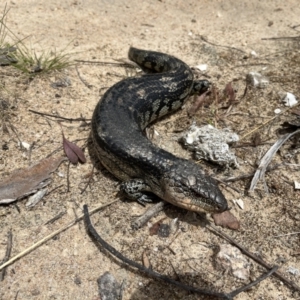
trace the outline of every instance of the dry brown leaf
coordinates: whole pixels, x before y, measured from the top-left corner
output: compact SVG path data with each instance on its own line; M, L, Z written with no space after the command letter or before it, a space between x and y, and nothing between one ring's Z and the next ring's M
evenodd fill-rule
M50 157L40 161L36 164L27 168L15 170L10 176L0 183L0 204L7 204L22 198L33 193L49 184L50 180L49 179L51 173L54 172L65 158L63 157Z
M158 229L159 231L160 222L157 222L153 224L149 230L149 234L152 236L153 235L157 235Z
M79 160L81 163L85 163L86 161L86 159L82 149L75 144L66 139L63 133L63 145L64 151L71 163L76 164L77 164Z
M194 116L201 106L203 106L206 100L206 97L208 93L208 91L207 91L202 94L195 97L195 100L193 104L188 111L188 115L190 116Z
M142 257L143 264L146 268L151 269L152 269L152 266L149 259L147 251L145 250L144 252L143 250Z
M214 214L213 217L215 224L215 225L219 225L225 227L235 230L238 230L240 227L240 223L236 217L229 211L224 211L226 212L218 213Z
M224 92L229 101L230 105L231 104L235 101L236 97L236 94L233 88L232 83L233 82L229 82L225 87L225 88Z
M149 230L149 234L152 236L153 235L157 235L159 230L160 226L162 223L166 218L163 218L161 219L152 225Z

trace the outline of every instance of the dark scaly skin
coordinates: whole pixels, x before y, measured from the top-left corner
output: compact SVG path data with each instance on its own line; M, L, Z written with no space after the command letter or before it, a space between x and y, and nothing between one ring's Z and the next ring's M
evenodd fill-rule
M122 187L129 197L142 201L149 200L144 192L152 192L162 199L177 206L196 212L221 212L228 209L227 202L213 178L205 175L202 169L196 163L178 157L153 145L145 136L143 131L148 124L169 113L181 107L189 95L196 92L201 93L208 89L209 83L205 80L195 82L191 69L182 61L172 56L158 52L141 50L131 47L128 54L130 59L138 64L148 74L138 77L125 79L117 83L106 92L95 108L92 120L92 136L100 161L109 171L123 182Z

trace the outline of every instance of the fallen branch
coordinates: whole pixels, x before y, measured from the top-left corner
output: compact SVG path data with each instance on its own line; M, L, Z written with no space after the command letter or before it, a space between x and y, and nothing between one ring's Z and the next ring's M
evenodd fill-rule
M137 269L147 275L153 278L158 279L170 284L174 285L187 291L192 292L203 295L207 295L219 298L220 299L225 299L230 300L237 295L242 292L252 287L263 280L270 276L276 271L278 267L276 266L266 274L262 276L253 282L240 288L235 290L228 294L224 293L220 293L208 290L200 289L195 288L172 279L167 276L163 275L152 270L136 262L129 259L122 254L104 240L101 237L97 232L91 223L91 222L87 205L83 205L84 215L84 221L88 232L93 239L100 244L103 248L126 264Z

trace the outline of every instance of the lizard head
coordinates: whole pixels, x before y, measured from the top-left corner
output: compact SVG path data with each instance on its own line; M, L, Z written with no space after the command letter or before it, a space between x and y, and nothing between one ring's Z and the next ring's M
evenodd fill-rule
M181 160L181 162L172 168L163 178L164 184L164 200L182 208L193 211L200 212L214 212L212 213L222 212L228 210L227 202L214 179L205 175L202 169L196 164L190 161L185 160Z

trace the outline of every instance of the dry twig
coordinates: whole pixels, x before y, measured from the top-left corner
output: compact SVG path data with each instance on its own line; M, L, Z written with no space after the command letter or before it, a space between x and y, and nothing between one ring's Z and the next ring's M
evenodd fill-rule
M238 51L242 53L246 53L245 51L235 47L226 46L217 44L209 41L208 40L207 38L201 35L198 37L203 41L214 46L225 48Z
M40 112L30 109L29 110L29 111L35 114L37 114L42 116L46 116L60 119L72 122L75 121L82 121L87 122L85 121L90 120L92 119L87 119L83 117L77 118L68 118L56 115Z
M2 261L1 264L6 263L9 259L11 253L12 245L12 232L13 231L9 230L7 238L7 247L6 251L5 256ZM6 272L6 268L3 268L0 273L0 281L2 281L4 280L5 272Z
M165 201L161 201L154 205L149 208L144 214L133 221L131 227L136 230L140 228L154 216L161 211L162 211L166 203Z
M17 255L13 257L5 263L1 264L0 266L0 270L1 270L15 262L17 260L23 257L29 253L36 249L51 239L55 236L68 229L83 219L84 215L82 214L76 219L71 222L67 225L53 232L49 235L40 240ZM94 209L90 211L90 215L101 209L114 203L118 201L119 200L116 200L103 204L100 205Z
M256 262L264 267L269 270L273 269L272 268L271 266L260 258L256 256L239 244L229 236L223 232L221 231L211 224L207 226L211 231L216 233L227 240L229 242L233 245L235 246L245 254ZM286 278L276 270L273 274L283 282L294 289L300 292L300 288L298 285Z
M81 81L87 88L91 89L93 86L90 84L84 79L82 77L79 72L77 65L76 64L75 68L78 76Z
M282 145L291 137L296 134L300 132L300 129L297 130L291 133L286 134L278 139L275 143L267 152L261 160L261 161L258 168L253 177L249 190L249 192L253 192L256 186L259 179L263 179L268 166L271 161L273 157Z

